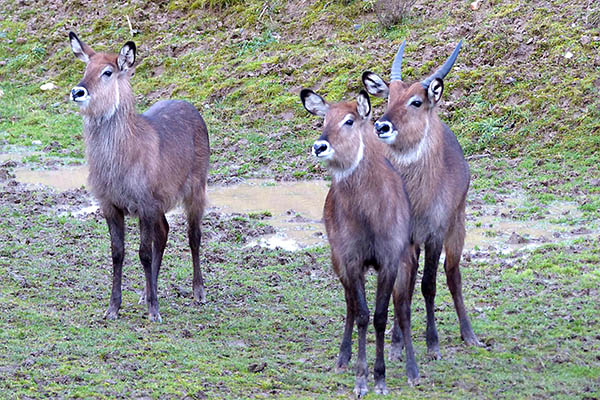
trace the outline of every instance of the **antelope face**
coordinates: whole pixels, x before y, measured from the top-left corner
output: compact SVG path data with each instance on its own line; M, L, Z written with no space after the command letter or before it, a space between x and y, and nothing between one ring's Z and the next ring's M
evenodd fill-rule
M423 81L410 85L402 81L401 72L403 55L406 42L402 43L394 59L390 76L392 80L389 84L376 74L367 71L363 73L362 80L365 87L370 94L388 99L388 105L385 113L375 124L375 132L380 139L391 146L400 162L407 163L415 161L421 157L428 144L430 124L432 113L443 93L443 79L451 69L457 58L462 45L462 39L445 63L431 75Z
M312 114L324 117L323 132L312 148L312 152L315 157L326 162L329 168L335 173L349 174L356 168L362 159L364 148L362 133L365 124L369 124L371 108L368 94L363 90L358 96L356 101L331 104L327 103L322 97L310 90L304 89L300 94L304 107Z
M72 31L69 35L72 50L75 56L86 63L84 75L81 81L71 90L70 97L72 101L79 105L82 113L87 116L97 118L109 118L118 110L120 103L120 85L129 85L129 79L133 73L132 67L135 61L135 43L127 42L122 48L119 54L97 53L93 51L91 47L81 41Z
M438 78L433 79L427 89L420 82L410 85L402 81L394 81L389 84L375 74L366 71L363 75L363 83L369 92L381 97L387 97L388 103L385 114L374 123L374 132L380 140L390 145L394 151L400 155L404 155L407 161L414 161L419 158L427 147L431 115L443 92L443 81Z

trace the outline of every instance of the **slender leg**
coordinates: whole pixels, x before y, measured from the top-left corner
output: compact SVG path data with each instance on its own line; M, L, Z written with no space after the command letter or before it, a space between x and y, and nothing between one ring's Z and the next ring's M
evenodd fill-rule
M352 342L352 333L354 325L356 309L356 302L351 288L345 287L345 292L346 306L347 310L345 323L344 334L340 347L338 359L336 366L336 372L339 373L345 371L351 358L352 348L351 350Z
M391 344L388 356L388 361L402 361L402 355L404 348L404 344L402 334L397 317L394 314L393 322L393 326L391 334Z
M404 343L399 323L395 314L394 317L392 332L391 345L388 357L389 361L401 361L404 348ZM420 246L412 244L411 245L414 256L415 257L411 259L414 264L413 268L418 269L418 262L420 254Z
M408 383L412 386L418 383L419 375L414 353L412 342L410 322L411 316L411 304L416 276L416 264L413 264L413 268L403 268L399 270L394 289L394 297L395 313L402 331L402 335L406 352L406 371L408 379ZM409 262L404 265L410 265Z
M145 216L140 218L140 243L139 254L140 260L143 266L146 278L146 290L149 319L153 321L161 322L162 320L159 313L157 295L157 286L156 277L157 273L155 265L153 262L153 246L156 229L156 225L159 223L157 218L153 218Z
M164 214L163 213L155 225L152 259L152 268L154 285L156 286L156 290L157 292L158 278L160 269L167 241L169 229L168 223ZM158 318L160 321L160 316Z
M446 272L446 277L454 305L460 326L460 335L467 345L472 346L481 346L481 344L475 335L465 308L465 304L462 293L462 282L459 265L460 261L460 253L457 253L446 247L446 259L444 262L444 269Z
M113 267L112 288L109 306L104 316L105 319L116 319L122 302L122 292L121 288L122 276L122 267L124 259L124 237L125 233L124 220L124 214L122 210L111 205L103 208L103 210L108 226L111 239L111 250Z
M153 263L157 262L157 266L155 274L156 281L158 281L158 277L163 255L167 240L169 230L169 226L164 213L162 217L159 222L155 227L155 234L153 246ZM138 304L147 304L148 294L149 289L147 284L143 293L138 302ZM154 271L154 264L153 269Z
M382 266L379 271L378 276L378 282L376 300L376 306L374 316L374 326L376 334L376 360L374 366L374 389L377 394L388 394L385 381L385 361L384 356L385 330L387 322L389 303L398 270L399 262L394 262L387 266Z
M428 351L428 356L433 359L440 359L441 357L439 346L439 342L434 313L436 289L436 278L437 270L442 249L442 243L434 239L425 244L425 263L422 281L422 293L425 299L426 311L427 316L426 339Z
M192 256L193 270L193 298L196 303L206 303L206 296L200 262L199 253L201 242L201 220L202 214L192 213L188 215L188 238Z
M369 319L369 310L366 301L364 283L364 276L354 280L354 287L357 305L356 321L358 329L358 349L356 365L356 376L354 393L359 398L365 395L368 391L367 381L368 375L368 366L366 358L366 336Z
M459 320L461 336L467 345L476 346L482 346L474 333L468 316L465 307L462 292L462 281L459 266L462 251L464 242L464 225L456 224L454 230L445 243L446 257L444 265L448 286L452 296L454 304Z

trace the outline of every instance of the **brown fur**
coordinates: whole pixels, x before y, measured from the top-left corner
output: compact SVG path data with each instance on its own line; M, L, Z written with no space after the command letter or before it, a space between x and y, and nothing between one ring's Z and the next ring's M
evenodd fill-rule
M121 275L124 241L124 215L130 214L139 217L141 234L140 257L146 273L146 287L145 296L151 320L160 320L156 292L157 278L168 233L168 225L164 214L180 202L184 204L188 217L188 232L194 267L193 287L195 300L204 301L204 288L199 264L200 226L205 204L209 154L209 141L206 126L199 112L189 103L182 101L160 101L140 115L135 112L135 99L129 82L133 69L119 69L118 55L95 52L73 35L71 41L76 56L88 62L83 79L76 87L86 89L90 100L82 103L81 112L84 119L84 133L90 173L88 180L92 191L99 201L108 223L111 236L113 261L113 290L106 318L116 318L121 304ZM107 68L113 71L110 77L102 75Z
M355 319L359 329L359 348L356 372L355 392L359 397L366 392L367 367L365 351L365 338L369 315L365 297L365 272L372 266L378 273L378 286L374 324L376 332L377 357L374 370L375 388L378 393L385 393L385 363L383 357L384 336L390 295L393 290L396 309L404 334L407 357L407 374L411 382L419 377L410 336L410 303L413 290L416 265L409 238L410 228L410 207L401 177L383 156L384 147L372 134L371 116L361 116L357 111L357 102L344 102L330 105L326 114L323 132L316 144L325 141L334 149L334 156L325 162L332 174L332 184L324 205L324 220L330 245L333 268L345 289L347 308L346 324L337 365L338 370L345 369L351 357L351 337ZM355 123L351 127L339 124L351 115ZM352 169L358 158L360 163ZM362 146L362 158L358 157Z
M470 177L469 168L456 137L439 118L436 111L436 100L421 83L408 84L401 81L393 81L388 86L389 90L381 90L385 94L389 93L387 110L377 123L389 121L398 134L386 153L403 177L411 204L411 215L413 219L413 228L411 238L418 247L417 258L421 245L425 247L425 269L422 284L422 291L426 301L427 317L427 341L429 355L435 358L440 358L439 343L434 314L434 301L436 290L436 272L443 245L446 252L445 271L460 322L461 335L467 344L474 345L480 344L472 330L463 302L459 264L465 238L465 206ZM393 345L401 346L395 331ZM418 107L411 103L416 100L423 101Z

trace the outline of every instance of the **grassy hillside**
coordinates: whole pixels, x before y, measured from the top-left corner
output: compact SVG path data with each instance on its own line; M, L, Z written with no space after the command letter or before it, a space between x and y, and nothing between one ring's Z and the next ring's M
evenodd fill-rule
M309 159L307 149L316 134L317 122L302 109L297 96L301 87L312 87L333 101L354 96L360 87L360 73L367 68L388 77L392 59L401 40L407 39L404 75L406 80L422 79L444 60L461 37L466 41L455 68L447 78L442 115L455 132L468 155L488 153L495 157L534 157L537 163L557 163L563 166L583 163L585 174L597 174L600 120L599 102L600 42L598 31L600 12L596 2L530 1L483 1L481 8L474 12L467 1L419 1L407 19L390 29L382 28L373 12L373 1L278 1L265 3L256 1L134 1L124 5L86 1L21 2L4 0L0 16L0 74L2 89L0 130L3 143L28 145L36 138L53 154L67 154L81 158L80 122L75 106L68 104L68 91L82 76L83 64L72 56L66 37L70 29L98 50L117 51L126 40L132 39L127 18L132 22L139 60L134 83L141 111L158 99L171 97L187 99L203 111L209 125L213 147L214 181L253 174L291 178L311 176L320 169ZM59 89L41 93L40 84L52 81ZM382 111L382 101L376 100L376 116Z

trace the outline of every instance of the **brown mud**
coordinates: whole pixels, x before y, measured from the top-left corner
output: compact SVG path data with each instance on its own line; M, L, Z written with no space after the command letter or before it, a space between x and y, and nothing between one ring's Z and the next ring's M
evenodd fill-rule
M329 184L322 180L280 182L264 179L252 179L227 186L209 186L209 214L213 217L240 214L263 220L270 226L255 235L249 234L248 246L258 245L271 248L279 247L285 250L295 251L305 248L327 244L322 221L322 209ZM469 200L467 210L467 236L465 242L466 256L483 257L491 250L507 254L517 250L531 250L548 243L570 241L580 238L590 238L600 235L599 226L586 222L576 223L583 216L576 202L556 201L538 207L545 209L542 218L524 218L520 211L531 201L523 191L514 191L509 194L497 196L495 204L488 204L473 196ZM9 161L2 164L0 178L4 175L5 185L12 189L2 195L0 203L19 201L19 194L31 193L33 187L43 188L35 193L45 198L44 202L57 203L51 208L81 218L99 211L91 196L85 189L87 174L87 166L66 167L50 170L32 170L25 166L16 168L17 162ZM170 220L176 219L175 215L180 214L182 210L176 209L168 215Z

